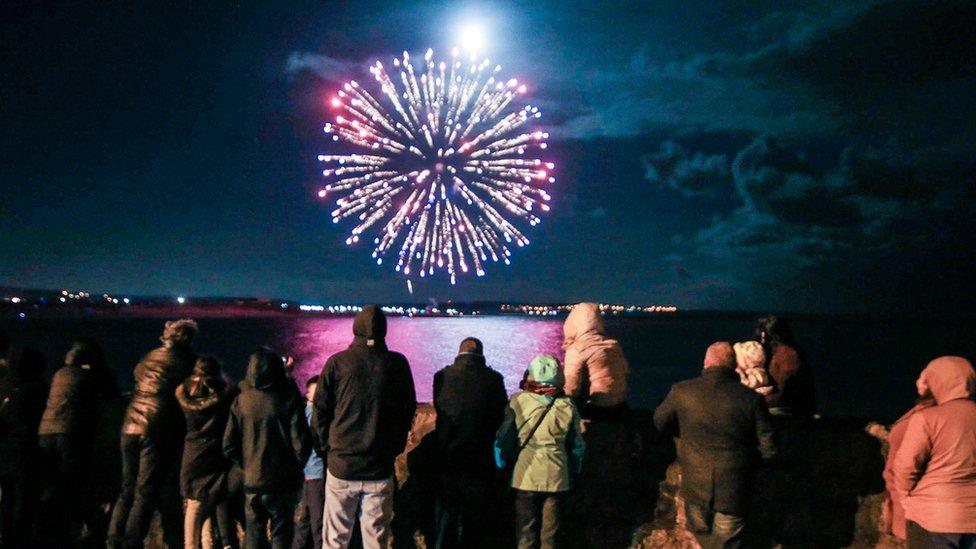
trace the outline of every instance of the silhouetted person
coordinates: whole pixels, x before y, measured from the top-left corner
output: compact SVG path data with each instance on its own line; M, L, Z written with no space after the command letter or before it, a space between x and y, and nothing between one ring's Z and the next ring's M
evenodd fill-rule
M191 344L197 332L197 324L192 320L185 319L167 322L161 337L162 346L148 353L134 369L135 385L133 395L123 420L121 440L122 462L122 488L114 509L109 529L108 546L141 547L150 525L155 510L160 510L164 540L171 548L183 545L178 478L185 426L183 414L175 397L175 389L191 372L196 359Z
M625 416L627 407L629 366L618 342L605 336L603 320L597 303L580 303L572 308L564 323L565 377L565 393L580 403L582 416L587 419L621 418Z
M759 318L756 327L756 339L764 346L767 364L766 369L772 379L773 387L765 396L771 414L804 418L812 416L816 411L816 401L813 374L798 348L792 331L786 320L773 314Z
M292 549L322 549L323 518L325 491L324 462L317 452L312 452L304 465L304 483L300 505L298 521ZM318 383L318 378L312 377L306 381L305 408L305 417L311 423L313 401Z
M247 373L248 387L233 402L223 440L223 454L242 468L245 497L246 530L245 544L248 549L255 549L269 545L267 534L270 525L271 545L274 549L285 549L291 546L294 530L294 514L303 479L303 468L312 450L312 436L305 418L303 402L292 381L287 377L281 357L269 349L258 349L250 356Z
M917 382L920 397L930 393L937 405L919 410L912 416L892 466L894 488L905 511L908 547L912 549L976 547L976 401L976 373L967 359L953 356L945 356L933 360L922 372Z
M238 546L236 526L231 517L228 500L227 477L233 464L223 455L222 442L230 411L230 405L238 391L223 378L220 363L212 357L206 356L197 359L191 376L178 386L175 394L184 414L187 428L184 442L180 478L181 495L186 499L184 522L184 548L197 549L201 547L201 537L205 520L213 517L222 548Z
M104 541L106 521L92 494L90 480L102 403L114 400L121 396L115 376L109 368L102 349L93 339L82 339L74 342L65 357L64 364L55 372L38 432L45 471L46 496L43 507L46 527L40 532L44 544L56 547L80 544L83 526L88 528L87 541Z
M458 354L453 364L442 369L435 374L433 382L434 405L436 410L436 472L438 479L436 510L436 548L471 548L480 546L492 514L495 471L493 447L496 432L504 416L507 398L502 375L487 366L481 341L468 337L461 342Z
M733 347L727 342L716 342L708 348L701 377L676 383L654 414L654 425L659 432L679 435L678 458L681 468L681 493L684 498L688 528L694 533L703 547L742 547L746 523L746 516L752 492L751 481L761 460L771 460L775 454L772 423L763 396L739 383Z
M313 419L319 441L326 453L326 489L324 547L344 548L349 545L353 527L358 516L364 548L389 546L394 490L394 460L404 449L416 407L414 384L407 359L401 354L388 350L385 341L387 329L386 317L377 305L366 305L353 321L354 338L349 348L330 357L321 372L314 402Z
M548 549L561 546L564 540L561 516L565 496L574 486L583 464L585 445L580 431L581 420L573 400L563 394L564 375L562 367L555 357L543 354L533 358L521 386L521 391L513 395L506 408L503 422L497 433L495 446L496 461L499 468L513 467L510 485L515 491L516 533L519 549Z
M45 358L38 350L31 348L15 348L10 351L7 374L0 381L0 547L11 548L33 547L32 530L37 501L37 476L38 438L37 431L44 408L47 392L47 388L42 379Z

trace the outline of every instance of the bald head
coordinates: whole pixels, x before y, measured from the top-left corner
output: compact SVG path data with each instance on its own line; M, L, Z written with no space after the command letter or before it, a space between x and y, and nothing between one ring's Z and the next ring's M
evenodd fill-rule
M732 346L729 342L723 341L712 343L708 348L704 360L704 368L734 368L736 364L735 359L735 354Z

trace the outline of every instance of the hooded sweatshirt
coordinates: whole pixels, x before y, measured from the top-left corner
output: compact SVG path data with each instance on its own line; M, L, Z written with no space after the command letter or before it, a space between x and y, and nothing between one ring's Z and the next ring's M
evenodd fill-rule
M932 360L919 377L928 387L936 402L935 406L915 411L909 422L903 440L892 465L892 478L894 487L905 511L905 518L917 523L929 532L948 533L976 533L976 403L972 400L976 392L976 373L968 361L960 357L947 356Z
M247 374L249 388L234 399L223 438L223 454L243 469L245 491L253 493L277 493L297 491L303 483L303 468L312 450L312 439L304 412L304 402L284 372L280 358L273 356L257 359L252 355Z
M325 452L328 472L339 479L355 481L381 480L392 477L395 458L404 450L416 407L416 398L413 380L407 359L401 354L388 350L385 343L386 319L382 311L374 305L369 305L356 315L353 325L354 338L349 348L330 357L323 368L313 404L313 422L318 441Z
M596 303L582 303L573 307L564 324L565 380L564 390L567 395L587 401L589 405L597 407L609 407L624 403L628 397L627 377L629 373L629 367L617 340L605 338L603 321Z

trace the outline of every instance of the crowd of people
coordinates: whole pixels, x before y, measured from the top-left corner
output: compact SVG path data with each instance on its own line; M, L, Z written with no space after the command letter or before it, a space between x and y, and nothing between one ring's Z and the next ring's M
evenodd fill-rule
M45 357L34 348L14 346L0 333L0 548L43 547L142 547L157 512L166 546L237 548L242 528L245 547L344 548L356 537L365 548L390 547L396 489L395 461L405 448L417 405L408 358L386 347L387 321L381 309L370 304L355 316L351 346L329 358L320 374L306 381L303 394L290 375L291 360L266 347L250 354L245 379L235 384L215 358L194 352L197 323L188 319L166 322L160 346L147 354L134 369L134 390L121 423L121 488L110 514L91 498L95 435L104 404L121 395L100 345L88 338L74 342L48 384L44 375ZM517 392L509 398L502 376L487 365L483 343L472 336L461 341L455 361L434 375L436 494L434 547L482 547L499 501L494 485L499 477L509 486L518 548L564 547L567 529L561 516L576 486L589 483L599 499L600 476L627 459L628 405L629 366L619 343L606 336L599 308L590 302L575 306L564 323L564 359L541 353L527 366ZM717 341L706 349L701 376L675 384L652 416L657 438L677 437L686 524L703 547L743 547L750 524L749 508L757 470L791 455L791 433L816 412L813 378L784 320L771 316L760 318L753 339L736 343ZM885 479L891 495L888 513L892 533L908 540L909 547L974 547L976 537L976 374L967 359L943 356L929 363L917 380L919 403L892 427ZM804 546L803 539L781 540L782 546Z

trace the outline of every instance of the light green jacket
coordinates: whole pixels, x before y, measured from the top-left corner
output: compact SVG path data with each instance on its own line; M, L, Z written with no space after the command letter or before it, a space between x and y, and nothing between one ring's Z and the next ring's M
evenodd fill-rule
M570 397L560 396L555 402L524 449L517 457L510 485L517 490L544 492L561 492L569 490L573 487L575 476L579 474L585 448L580 429L580 416ZM506 410L505 418L496 436L496 461L504 468L506 458L511 459L546 409L552 398L525 391L521 391L512 397Z

